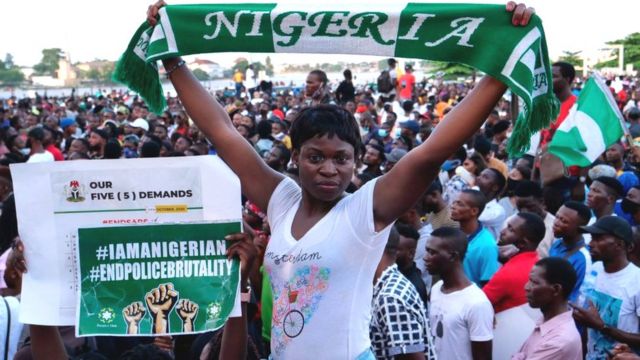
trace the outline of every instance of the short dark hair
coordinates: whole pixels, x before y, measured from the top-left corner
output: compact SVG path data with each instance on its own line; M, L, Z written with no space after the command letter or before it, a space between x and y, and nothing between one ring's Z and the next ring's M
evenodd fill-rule
M120 358L122 360L128 360L149 359L162 360L166 359L169 360L173 357L167 352L161 349L157 346L153 344L138 344L138 345L130 349L121 355Z
M122 155L122 147L119 142L115 139L112 139L108 141L107 142L104 149L104 158L107 159L119 159Z
M575 74L576 75L574 66L569 63L561 61L559 61L552 64L552 67L559 67L563 78L569 79L568 80L569 84L571 84L575 78Z
M430 236L441 238L447 240L447 245L449 249L458 252L460 257L460 261L462 262L466 253L468 244L468 239L466 234L457 228L449 227L445 226L437 229L432 232Z
M414 228L405 224L400 223L396 223L395 225L396 229L401 236L413 239L417 242L419 240L420 236L419 232Z
M261 120L257 125L257 132L259 136L259 138L264 139L272 138L271 137L272 129L271 122L270 122L266 120Z
M544 222L542 218L538 215L533 213L527 212L520 212L516 215L524 220L523 229L527 237L535 244L539 244L543 239L545 235L546 231L546 227Z
M602 176L593 180L593 182L599 182L606 186L606 191L609 196L613 196L616 200L617 199L624 195L624 187L617 178L608 176Z
M296 119L293 123L289 133L291 138L293 149L300 150L301 146L307 141L313 138L328 135L329 138L336 136L341 140L346 142L353 146L354 150L354 156L357 158L361 149L362 144L358 125L353 115L341 107L334 105L324 105L324 104L306 108L302 110L297 114Z
M345 69L343 72L343 76L347 79L351 80L352 78L352 73L350 69Z
M514 195L518 197L533 197L537 199L543 199L543 194L542 189L538 183L530 180L523 180L515 187Z
M29 131L27 135L30 139L31 138L35 139L39 141L43 141L45 136L44 129L41 127L35 127Z
M494 176L495 182L498 187L498 191L496 195L500 195L504 190L506 183L506 179L502 173L498 170L494 168L489 167L485 170L488 170L492 172Z
M571 264L566 259L558 257L548 257L538 261L535 265L544 269L544 278L548 283L561 285L564 299L568 299L575 286L577 279L576 271Z
M428 194L434 192L438 192L442 195L443 189L442 185L438 179L436 179L431 183L425 192L425 194Z
M479 215L483 212L487 202L488 202L486 197L481 191L473 189L465 189L460 192L462 193L470 195L474 207L478 208L478 215Z
M588 207L588 206L583 203L577 201L571 200L566 202L562 205L577 212L579 217L582 221L581 225L585 225L588 224L591 218L591 211Z
M369 144L366 146L369 146L376 150L379 154L378 156L380 160L385 161L386 159L386 157L384 147L378 144Z
M285 146L281 144L274 145L274 147L275 148L277 148L280 152L280 159L284 160L285 164L286 165L290 160L291 156L291 152Z
M327 75L324 71L317 69L310 72L309 75L313 75L312 74L318 77L320 81L321 82L326 85L328 83L328 79Z
M161 145L155 141L146 141L142 146L140 152L141 157L144 158L150 158L159 157L161 149Z
M475 140L474 141L474 149L483 156L488 156L491 151L491 142L483 136L476 136Z
M397 253L399 246L399 233L396 229L395 227L391 227L388 239L385 248L384 252L388 254L394 255Z

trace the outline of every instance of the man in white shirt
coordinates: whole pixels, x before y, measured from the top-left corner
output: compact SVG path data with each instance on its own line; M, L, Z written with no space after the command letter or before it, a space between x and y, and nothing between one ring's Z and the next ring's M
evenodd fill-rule
M479 176L476 177L476 184L479 190L484 194L487 199L487 202L484 209L479 218L480 223L491 232L495 239L499 239L499 235L505 221L506 217L504 209L497 201L498 197L502 192L506 184L506 179L498 170L491 168L487 168L481 172Z
M26 163L50 162L54 162L54 157L51 153L44 149L43 140L44 142L45 134L43 127L34 127L27 133L28 139L28 143L31 150L30 156Z
M591 234L590 253L594 262L590 273L586 275L581 288L581 298L580 305L573 305L574 311L574 318L577 323L588 329L588 339L586 359L606 359L617 343L625 343L638 346L637 335L640 330L640 269L628 261L627 252L632 242L632 233L630 225L623 219L615 216L605 216L590 226L583 226L582 230Z
M493 307L484 293L465 276L462 263L464 258L467 246L467 236L461 230L448 227L443 227L434 231L427 244L427 253L425 260L427 270L433 275L438 275L442 278L433 287L431 294L431 300L429 316L437 357L442 360L490 359L492 352L493 326Z

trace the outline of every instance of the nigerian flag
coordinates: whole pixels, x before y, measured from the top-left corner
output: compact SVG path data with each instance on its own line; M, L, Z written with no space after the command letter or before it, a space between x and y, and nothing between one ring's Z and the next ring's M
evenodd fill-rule
M557 129L549 146L549 151L560 158L566 166L576 166L586 167L590 165L611 145L620 140L624 133L621 125L623 120L622 116L613 98L610 90L596 73L587 81L578 99L563 122Z

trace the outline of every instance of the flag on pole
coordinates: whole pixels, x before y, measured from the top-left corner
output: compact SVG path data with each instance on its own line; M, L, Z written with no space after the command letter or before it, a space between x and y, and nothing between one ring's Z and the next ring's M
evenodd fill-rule
M590 165L610 146L621 139L624 133L623 124L623 118L617 106L609 88L605 85L601 77L594 73L586 83L576 103L571 109L567 117L557 129L549 146L549 151L561 159L566 166L576 166L586 167Z

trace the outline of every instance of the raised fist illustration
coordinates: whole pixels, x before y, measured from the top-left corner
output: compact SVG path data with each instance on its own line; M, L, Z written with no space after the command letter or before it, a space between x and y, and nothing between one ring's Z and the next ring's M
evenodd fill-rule
M171 282L166 284L162 284L148 292L145 297L148 309L152 315L154 323L152 331L157 334L169 332L169 326L168 315L175 305L177 301L179 293L175 291Z
M183 322L183 332L193 332L193 324L198 312L199 308L198 304L187 299L181 299L176 307L176 312L180 318Z
M123 315L125 320L127 324L127 334L138 334L139 330L139 324L140 320L144 317L146 310L143 303L138 301L139 302L134 302L127 306L123 310Z

